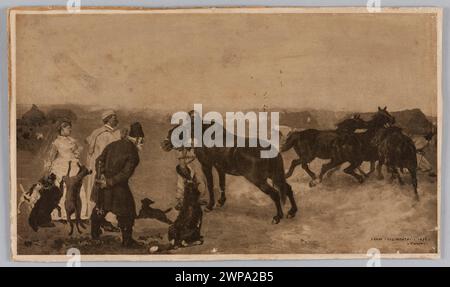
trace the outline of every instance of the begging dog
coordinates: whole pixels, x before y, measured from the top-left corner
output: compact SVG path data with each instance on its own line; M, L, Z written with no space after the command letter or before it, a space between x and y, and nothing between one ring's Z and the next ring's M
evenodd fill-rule
M36 182L38 183L33 184L29 190L27 191L26 192L22 184L19 184L22 193L20 197L19 196L19 201L17 209L18 214L21 214L21 206L25 204L28 210L28 212L32 212L31 211L41 195L41 189L43 188L43 184L40 182Z
M61 209L59 205L59 202L63 194L62 190L55 185L56 177L53 173L48 176L41 179L40 182L42 186L40 192L40 196L34 205L30 213L28 222L34 231L38 231L38 227L54 227L54 225L51 221L51 215L52 211L56 209L60 216L61 212Z
M81 202L80 191L84 177L93 173L84 166L81 166L78 162L79 172L74 176L70 177L71 162L69 162L69 169L67 175L62 178L62 184L66 184L66 194L64 206L66 211L67 219L70 225L70 229L69 236L73 234L74 224L71 217L75 212L75 223L78 233L82 233L80 229L80 225L84 229L86 228L81 220Z
M185 247L191 245L198 245L203 243L203 238L201 235L202 216L203 216L202 210L199 201L200 193L198 187L199 184L194 176L182 172L177 167L177 171L184 179L184 196L181 209L174 223L169 227L168 234L168 238L171 244L175 248L181 246Z
M154 203L154 201L148 198L143 198L145 199L141 200L142 206L137 218L153 218L165 223L170 224L174 223L169 219L167 218L166 213L170 212L173 208L169 208L163 211L164 210L156 209L149 206Z

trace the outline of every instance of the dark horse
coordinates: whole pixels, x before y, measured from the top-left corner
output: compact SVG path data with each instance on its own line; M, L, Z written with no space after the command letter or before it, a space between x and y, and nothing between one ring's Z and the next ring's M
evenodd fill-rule
M385 127L384 112L387 113L386 109L379 109L379 112L373 116L371 120L367 121L356 121L343 123L342 125L352 127L357 126L357 128L367 128L366 132L356 134L363 145L362 154L365 161L371 161L371 169L369 174L374 171L374 163L378 161L377 171L379 180L383 178L381 170L384 163L387 167L388 171L391 172L393 181L396 177L402 186L404 183L398 170L406 168L409 172L411 177L416 199L418 199L417 186L417 178L416 174L417 166L416 149L412 139L403 134L401 128L394 126ZM393 120L388 124L395 124L395 118L392 117Z
M257 147L249 147L249 139L245 138L245 147L225 147L226 129L222 127L223 128L224 142L223 147L207 147L204 145L194 148L194 152L202 167L203 172L206 178L209 195L209 202L206 207L206 211L211 211L214 206L213 167L217 170L219 176L220 194L220 198L216 204L222 207L226 200L225 191L225 180L226 174L238 176L242 176L252 183L271 198L275 204L277 212L273 218L272 223L278 223L283 217L282 205L288 196L291 206L286 218L293 218L297 211L297 207L291 186L287 183L284 174L283 160L279 152L276 157L270 158L261 158L260 152L269 148L261 147L259 143ZM175 149L170 140L173 131L176 127L169 130L167 137L162 144L163 150L168 151ZM211 125L203 124L202 128L203 132ZM233 135L235 144L239 138L235 135ZM267 181L270 179L272 184Z
M373 138L372 144L377 146L379 161L380 164L385 164L390 172L392 173L392 179L397 178L400 184L403 185L404 183L398 171L399 167L402 171L406 168L410 174L416 200L419 200L417 179L417 163L416 148L411 138L403 134L401 128L393 126L380 131L374 139Z
M357 128L366 127L366 123L357 116L352 119L348 119L338 125L336 130L321 131L314 129L310 129L290 133L281 149L282 152L294 148L299 158L292 161L290 168L285 177L290 177L297 165L302 165L303 169L310 175L312 179L309 184L311 187L317 184L315 173L310 170L308 164L316 158L327 159L331 161L322 165L319 177L319 182L321 182L325 174L330 170L346 162L351 164L343 170L357 179L360 183L364 181L363 176L356 173L355 169L359 168L362 162L365 160L364 149L365 142L354 132ZM387 112L386 107L383 109L379 108L375 116L377 125L383 126L383 125L395 122L395 119Z
M347 119L342 122L337 124L339 130L346 130L349 132L353 132L355 128L360 129L367 129L363 132L355 133L355 135L361 143L361 153L363 161L370 162L370 169L368 173L366 173L359 167L358 169L363 176L368 177L375 171L375 163L378 161L377 171L378 169L378 179L384 179L381 170L383 163L379 161L378 145L374 140L384 133L386 127L395 124L395 117L391 116L387 111L386 107L383 109L379 108L378 113L374 114L370 121L361 120L359 114L351 119ZM390 120L386 123L387 118Z

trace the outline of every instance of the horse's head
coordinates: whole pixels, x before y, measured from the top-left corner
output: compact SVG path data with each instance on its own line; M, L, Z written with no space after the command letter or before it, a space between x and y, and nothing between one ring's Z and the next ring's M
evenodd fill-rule
M359 114L355 114L350 118L346 119L341 122L337 124L337 129L341 131L352 132L353 132L357 129L360 129L367 128L367 122L366 122L362 119L361 119Z
M390 114L387 110L386 106L383 108L378 107L378 111L374 114L371 121L371 125L375 127L391 126L395 124L395 117Z
M172 134L174 130L177 126L170 129L169 130L167 134L166 138L163 139L160 144L162 150L168 152L174 149L174 147L171 140Z
M195 146L194 142L197 142L202 139L195 138L194 127L194 122L191 118L191 120L187 122L181 123L169 129L166 137L161 141L160 145L163 150L167 152L173 150L173 149L180 150L184 148L189 148ZM202 130L204 131L209 125L202 124ZM187 133L184 132L190 132L190 137L184 138ZM179 144L174 146L173 140L177 140ZM173 134L176 130L177 134L179 132L178 136L173 137Z

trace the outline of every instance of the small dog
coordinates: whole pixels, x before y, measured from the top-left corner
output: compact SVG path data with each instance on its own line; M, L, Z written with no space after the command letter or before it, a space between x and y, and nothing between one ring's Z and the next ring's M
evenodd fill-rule
M44 185L40 182L36 182L38 183L33 184L29 190L27 191L26 192L22 184L19 184L22 193L19 199L18 207L17 208L18 214L21 214L21 206L25 204L28 210L28 214L32 210L34 206L39 199L41 195L41 191Z
M84 177L93 173L84 166L81 166L78 162L79 172L74 176L70 177L71 162L69 162L69 169L67 175L62 178L62 184L66 184L66 194L64 206L66 211L67 219L70 225L70 229L69 236L73 235L74 224L72 221L71 217L75 212L76 219L75 223L78 233L82 233L80 229L80 225L84 229L86 228L81 220L81 202L80 191L83 181Z
M48 176L42 178L39 182L42 186L40 190L40 197L35 203L30 213L28 221L30 225L34 231L38 231L38 227L54 227L54 225L51 221L51 215L52 211L56 209L59 215L61 214L61 209L59 205L59 202L63 194L60 188L57 187L55 183L56 179L55 173L54 175L53 173Z
M199 245L203 243L203 238L201 235L201 229L203 213L199 201L200 193L198 187L199 184L194 176L192 177L188 174L178 172L184 179L184 195L182 207L174 223L169 227L168 234L168 238L174 249L180 246L186 247L192 245Z
M137 218L153 218L165 223L170 224L174 223L169 219L167 218L166 214L172 210L172 208L169 208L163 211L164 210L156 209L149 206L154 203L154 201L148 198L143 198L145 199L141 200L142 206Z

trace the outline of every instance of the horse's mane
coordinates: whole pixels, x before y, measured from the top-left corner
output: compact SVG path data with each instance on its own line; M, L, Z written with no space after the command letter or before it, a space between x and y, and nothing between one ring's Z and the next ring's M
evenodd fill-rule
M337 129L343 129L347 128L347 124L354 119L351 118L349 118L342 120L343 121L337 123L336 125Z

